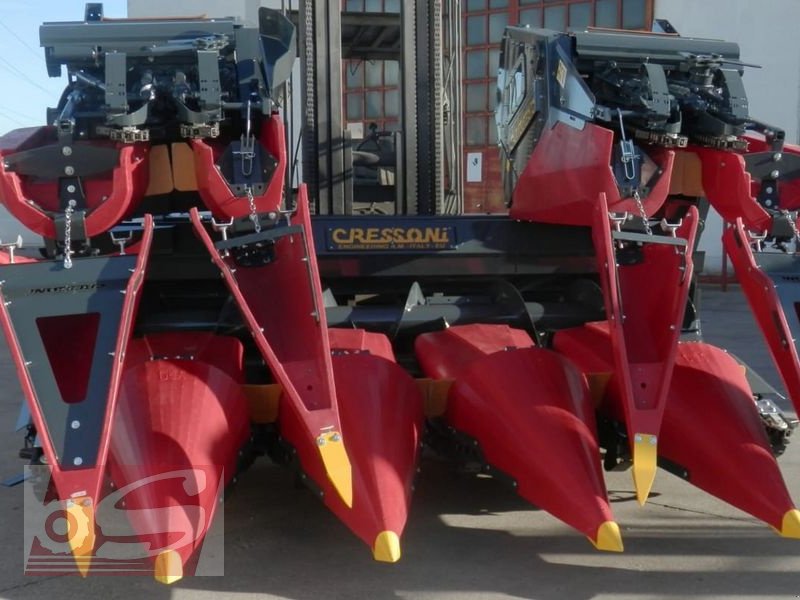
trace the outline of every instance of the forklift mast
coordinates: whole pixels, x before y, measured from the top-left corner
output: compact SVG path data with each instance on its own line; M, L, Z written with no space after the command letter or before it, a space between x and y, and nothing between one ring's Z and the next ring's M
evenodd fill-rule
M403 2L399 13L342 12L337 3L322 3L304 0L293 15L297 24L301 73L302 179L308 185L314 211L320 215L349 215L365 212L364 206L354 205L354 167L353 142L344 123L342 74L345 60L396 60L400 63L401 128L391 136L394 147L393 184L393 206L379 207L376 212L400 215L461 214L463 186L461 104L461 27L460 4L457 0L415 1Z

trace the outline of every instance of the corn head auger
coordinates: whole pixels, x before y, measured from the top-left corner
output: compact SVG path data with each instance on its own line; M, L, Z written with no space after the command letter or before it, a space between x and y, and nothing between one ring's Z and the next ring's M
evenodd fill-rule
M93 508L113 490L134 486L127 497L133 531L150 546L149 567L163 583L190 573L223 489L260 454L290 468L383 561L396 562L422 448L474 465L514 487L522 497L583 533L599 550L622 551L621 533L609 507L602 470L631 467L637 498L645 503L658 465L773 526L782 536L800 538L800 519L776 463L795 424L773 404L774 391L750 389L746 367L723 350L702 342L693 303L695 251L704 197L730 223L723 241L796 410L800 408L800 371L795 343L800 148L783 143L783 132L750 119L736 44L663 35L597 31L568 33L509 27L503 43L499 81L498 129L509 201L509 215L409 216L314 215L305 186L285 192L286 142L276 100L295 60L295 29L283 15L262 8L257 29L229 19L105 20L90 12L85 22L45 23L40 32L51 76L66 66L70 82L46 126L14 131L0 138L0 199L11 214L45 241L36 252L5 243L0 254L0 315L25 397L21 422L31 463L46 465L52 477L42 495L62 504L71 524L68 539L79 571L88 574L104 537ZM192 540L176 542L164 532L183 531L188 520Z

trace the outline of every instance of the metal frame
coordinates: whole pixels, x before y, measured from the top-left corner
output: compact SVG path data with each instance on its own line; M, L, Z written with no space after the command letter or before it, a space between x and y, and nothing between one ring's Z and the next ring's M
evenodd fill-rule
M460 149L456 151L457 160L445 158L445 146L461 149L462 124L454 124L461 108L460 3L455 0L436 0L432 2L404 1L399 17L400 45L396 31L397 16L391 14L341 13L338 3L317 3L307 0L300 3L297 19L300 41L301 75L303 90L303 174L317 215L344 215L352 213L352 170L349 159L348 138L344 131L342 57L386 59L397 56L401 63L402 109L402 135L397 138L398 167L395 214L431 215L460 212L463 171ZM366 30L377 29L377 35L370 37ZM446 17L451 25L444 33ZM343 27L348 28L348 35L343 39ZM445 102L449 108L446 127ZM449 75L445 81L445 59ZM445 187L448 199L445 211Z

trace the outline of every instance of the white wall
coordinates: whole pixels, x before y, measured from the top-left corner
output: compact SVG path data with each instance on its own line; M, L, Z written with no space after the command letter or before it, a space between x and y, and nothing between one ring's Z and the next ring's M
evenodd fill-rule
M798 143L800 131L800 46L798 42L800 21L800 0L655 0L655 17L669 20L682 36L714 38L739 43L742 62L762 65L762 69L746 68L743 79L749 101L751 116L781 128L787 132L787 142ZM719 273L723 257L721 244L722 222L718 214L710 214L699 248L707 251L705 273Z
M241 17L253 23L257 23L257 11L260 4L259 0L168 0L128 0L128 17L132 18L153 17L185 17L202 16L210 18L223 17Z

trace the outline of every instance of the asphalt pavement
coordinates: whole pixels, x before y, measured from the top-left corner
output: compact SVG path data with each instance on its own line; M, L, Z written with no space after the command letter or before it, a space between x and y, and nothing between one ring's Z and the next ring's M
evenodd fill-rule
M784 540L762 523L665 472L660 470L647 506L637 505L629 472L607 474L606 479L613 510L622 530L625 546L624 554L597 553L585 538L543 511L535 510L495 480L458 473L443 462L423 461L399 564L374 563L368 550L305 489L295 487L291 474L262 460L246 472L225 504L224 577L187 577L169 588L144 577L32 577L24 575L22 486L0 489L0 538L4 550L0 564L0 597L12 599L39 598L211 599L284 598L295 600L388 599L419 600L427 599L636 600L699 598L760 599L800 599L800 540ZM725 293L708 286L703 291L704 334L707 341L730 349L779 387L779 380L737 287ZM23 463L16 456L23 439L13 430L21 395L4 343L0 352L0 479L21 472ZM800 435L780 461L790 492L800 500ZM736 465L725 465L735 478Z

